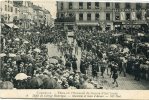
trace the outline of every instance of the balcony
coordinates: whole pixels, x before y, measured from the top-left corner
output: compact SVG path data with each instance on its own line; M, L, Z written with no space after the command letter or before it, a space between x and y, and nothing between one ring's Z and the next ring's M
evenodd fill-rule
M75 17L61 17L63 18L59 18L55 19L55 22L75 22Z

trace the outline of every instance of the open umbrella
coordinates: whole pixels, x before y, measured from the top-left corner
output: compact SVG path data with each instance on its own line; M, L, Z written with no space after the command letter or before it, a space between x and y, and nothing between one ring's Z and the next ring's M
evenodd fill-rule
M129 51L129 49L128 48L124 48L123 53L128 53Z
M42 80L47 79L45 78L50 78L46 75L39 75L38 77Z
M35 77L31 79L30 82L30 86L32 89L36 89L40 88L43 83L43 82L39 77Z
M24 73L20 73L16 75L15 78L17 80L23 80L28 78L29 77L31 76L28 76Z
M41 52L41 50L37 48L35 48L34 51L37 52Z
M94 89L95 88L93 84L85 82L81 87L83 89Z
M117 48L117 45L113 44L109 47L113 48Z
M15 41L20 41L20 39L18 38L16 38Z
M0 56L1 57L3 57L7 55L5 53L1 53Z
M55 89L57 84L56 80L52 78L47 78L43 80L43 89Z
M38 34L40 34L40 32L35 32Z
M9 52L9 57L16 57L16 54L10 53Z
M50 60L49 58L49 63L55 64L58 63L58 60L51 58Z
M0 84L0 89L13 89L14 87L13 83L9 81L5 81Z
M27 41L22 42L25 44L26 44L30 43Z

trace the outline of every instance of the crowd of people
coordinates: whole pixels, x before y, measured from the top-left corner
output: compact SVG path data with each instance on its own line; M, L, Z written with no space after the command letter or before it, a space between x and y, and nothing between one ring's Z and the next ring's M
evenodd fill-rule
M59 42L65 40L66 36L62 35L60 31L54 30L49 30L47 33L47 30L40 30L31 32L19 30L20 29L12 29L8 28L9 31L5 32L2 32L1 39L1 46L2 46L0 55L1 61L1 75L0 88L3 89L15 89L13 88L20 89L66 89L70 88L75 89L80 89L80 88L84 89L97 88L97 84L91 80L85 75L77 71L76 58L73 54L70 58L66 54L65 57L66 63L64 63L61 57L49 57L48 54L48 50L45 44L49 43L57 45L58 43ZM71 61L70 65L66 62ZM71 67L72 64L72 69Z
M82 73L86 73L85 71L89 69L89 66L91 66L92 71L92 75L97 77L99 75L96 73L101 72L101 75L104 76L104 72L106 71L108 75L109 74L107 70L111 69L110 70L110 76L111 78L111 74L115 84L116 81L116 86L118 86L116 79L117 79L119 74L123 73L124 77L126 77L126 73L134 75L135 77L134 79L138 81L141 79L149 80L149 66L148 55L146 54L147 50L143 53L142 51L140 54L139 50L140 51L144 48L139 48L139 46L136 48L137 43L136 42L132 42L130 48L125 42L125 35L127 35L127 33L123 34L125 33L118 34L114 32L110 31L111 32L107 32L101 33L103 32L98 32L95 30L79 30L75 32L76 36L75 35L78 44L81 48L82 52L80 69ZM131 41L126 41L126 42L130 42Z
M127 77L127 73L135 76L135 80L139 81L141 79L149 80L149 65L148 56L136 55L130 47L123 43L124 38L120 36L122 35L115 34L112 32L107 32L103 33L95 30L80 30L74 31L73 41L70 44L68 41L66 32L58 29L50 29L31 31L32 32L16 29L12 29L8 28L7 32L2 32L1 39L1 51L0 55L1 63L1 77L0 88L5 89L11 89L15 88L20 89L92 89L103 88L98 82L99 76L105 77L105 74L109 75L110 78L113 78L113 83L117 88L119 84L118 84L117 80L119 74L123 73L124 77ZM53 44L58 47L58 51L62 53L59 57L57 56L49 57L48 54L47 43ZM78 54L79 56L78 50L79 46L81 49L81 59L76 58ZM64 59L61 59L63 55ZM133 46L131 47L135 47L134 43ZM80 65L77 63L80 62Z

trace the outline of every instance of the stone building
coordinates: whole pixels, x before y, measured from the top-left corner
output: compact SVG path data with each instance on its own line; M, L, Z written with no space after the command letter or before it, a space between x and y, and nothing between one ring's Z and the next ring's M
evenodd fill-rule
M146 24L146 19L145 17L146 11L149 7L149 5L146 3L129 3L111 2L69 2L57 1L57 18L55 21L55 25L58 27L62 27L63 25L65 29L83 28L87 28L103 30L103 31L108 30L116 30L124 28L135 28L146 27L147 23Z

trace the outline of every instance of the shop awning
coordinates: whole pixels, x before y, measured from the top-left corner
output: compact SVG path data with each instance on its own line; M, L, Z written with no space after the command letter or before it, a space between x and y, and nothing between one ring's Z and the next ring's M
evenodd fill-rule
M9 24L4 24L11 28L17 28L15 29L20 28L12 23L7 23Z
M93 26L97 26L99 24L97 23L91 23L85 22L87 23L83 22L85 23L77 23L77 25L82 25Z

